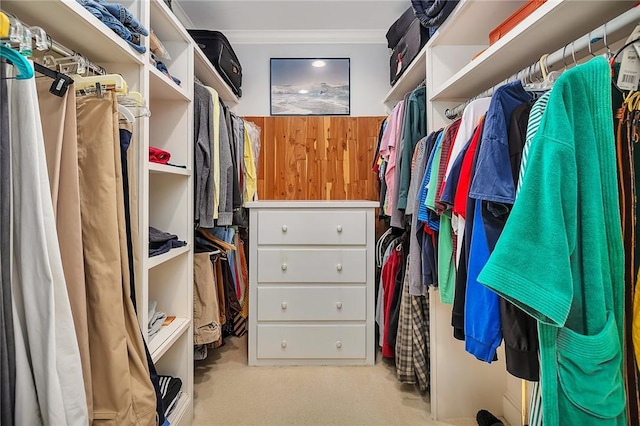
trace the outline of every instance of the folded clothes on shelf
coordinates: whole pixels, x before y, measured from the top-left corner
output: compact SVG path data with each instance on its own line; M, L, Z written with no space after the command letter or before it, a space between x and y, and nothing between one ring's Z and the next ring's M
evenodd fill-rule
M168 69L164 63L160 61L156 61L156 68L168 77L172 79L177 85L181 85L181 80L176 77L175 77L170 74Z
M167 314L163 312L157 311L157 301L149 301L148 316L148 327L149 339L152 339L160 330L164 322L167 317Z
M160 390L162 397L163 405L165 408L165 416L169 416L171 412L175 409L177 402L182 394L182 380L176 377L159 375Z
M122 5L117 3L111 3L104 0L75 0L80 4L88 11L123 39L139 53L146 53L146 47L139 44L140 42L139 36L148 36L148 30L135 18L131 12Z
M149 161L160 164L165 164L169 162L171 155L169 152L156 147L150 146L149 149Z
M165 253L174 248L185 246L186 242L178 239L177 235L171 234L150 226L149 229L149 257L157 256Z

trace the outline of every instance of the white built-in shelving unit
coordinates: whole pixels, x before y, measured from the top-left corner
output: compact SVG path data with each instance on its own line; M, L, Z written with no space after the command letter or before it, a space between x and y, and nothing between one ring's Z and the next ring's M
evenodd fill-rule
M434 131L452 122L444 116L446 109L455 107L533 64L545 53L550 53L567 46L568 63L572 62L572 53L583 59L588 53L570 51L572 42L631 8L634 2L613 0L608 1L550 0L545 3L494 44L489 47L489 33L524 4L526 0L502 0L498 1L462 0L442 27L437 31L396 84L392 87L383 101L389 109L403 99L404 95L426 80L428 131ZM502 350L498 353L499 361L489 365L477 360L464 350L464 343L453 339L451 325L451 306L442 304L435 289L430 298L431 378L431 411L434 419L443 420L473 418L478 410L483 408L504 416L511 426L522 425L522 382L507 374ZM633 28L629 28L609 39L610 43L627 37ZM592 51L596 52L603 47L603 41L596 41Z
M163 61L171 74L181 80L180 86L152 65L149 53L139 54L123 40L74 0L39 0L35 1L3 0L0 7L30 26L40 26L56 41L80 53L93 62L104 67L110 73L122 74L131 90L141 93L151 113L150 118L138 118L134 125L133 147L136 151L138 176L131 176L133 188L137 190L139 211L141 270L136 287L137 309L140 326L159 373L179 377L183 383L183 394L169 418L171 425L190 425L193 417L193 185L193 93L194 75L205 84L214 87L228 106L235 106L239 101L192 39L182 24L162 0L119 0L146 28L154 31L171 56L171 60ZM157 257L148 257L148 232L149 225L177 235L188 244ZM156 301L158 310L176 317L168 326L162 328L152 339L148 339L148 307L150 301ZM171 163L185 168L148 162L148 150L150 145L171 152ZM148 38L143 38L145 45L149 47Z

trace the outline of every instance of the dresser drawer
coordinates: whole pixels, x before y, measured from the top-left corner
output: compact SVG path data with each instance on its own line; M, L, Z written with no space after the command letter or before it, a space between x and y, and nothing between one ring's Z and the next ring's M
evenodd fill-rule
M267 325L257 324L257 359L315 359L366 358L366 324L346 325Z
M259 283L281 283L290 282L305 283L309 282L324 283L346 282L353 283L365 283L367 278L367 252L365 248L359 249L311 249L303 248L293 249L259 248L257 259L257 274Z
M258 211L258 223L257 228L259 245L366 245L366 211L333 211L329 210L301 211L290 210L276 211Z
M279 321L296 320L300 321L321 320L339 321L366 320L366 287L338 287L306 286L304 287L259 287L257 305L258 312L257 321Z

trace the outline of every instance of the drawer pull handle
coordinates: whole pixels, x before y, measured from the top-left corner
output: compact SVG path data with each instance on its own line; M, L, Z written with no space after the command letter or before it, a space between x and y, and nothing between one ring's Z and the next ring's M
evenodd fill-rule
M282 228L282 232L285 233L286 233L288 229L287 225L283 225Z
M341 302L337 302L336 307L338 310L342 309L342 305L343 306Z
M286 271L287 269L287 264L284 264L284 262L281 266L282 271Z
M287 343L284 339L281 343L281 347L284 348L288 347L287 346Z
M342 264L337 264L336 269L337 267L337 271L342 271Z
M342 346L342 342L341 341L337 341L336 344L336 346L339 350Z
M287 304L286 302L282 302L281 304L281 308L282 310L286 310L287 308Z
M340 233L344 230L343 229L341 225L338 225L337 228L337 232Z

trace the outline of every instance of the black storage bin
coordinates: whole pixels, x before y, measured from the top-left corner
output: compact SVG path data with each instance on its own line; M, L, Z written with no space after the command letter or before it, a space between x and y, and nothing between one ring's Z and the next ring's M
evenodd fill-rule
M416 17L411 24L407 32L398 43L396 47L394 48L390 58L390 82L393 86L415 58L420 52L427 42L429 38L429 34L428 29L421 25L419 20Z
M394 49L402 38L405 35L413 21L416 19L415 13L412 7L410 6L391 26L386 34L386 37L388 41L388 46L390 49Z
M231 45L226 37L220 31L206 30L196 30L190 29L188 32L217 70L225 81L231 88L234 93L239 97L242 95L241 84L242 86L242 67Z

